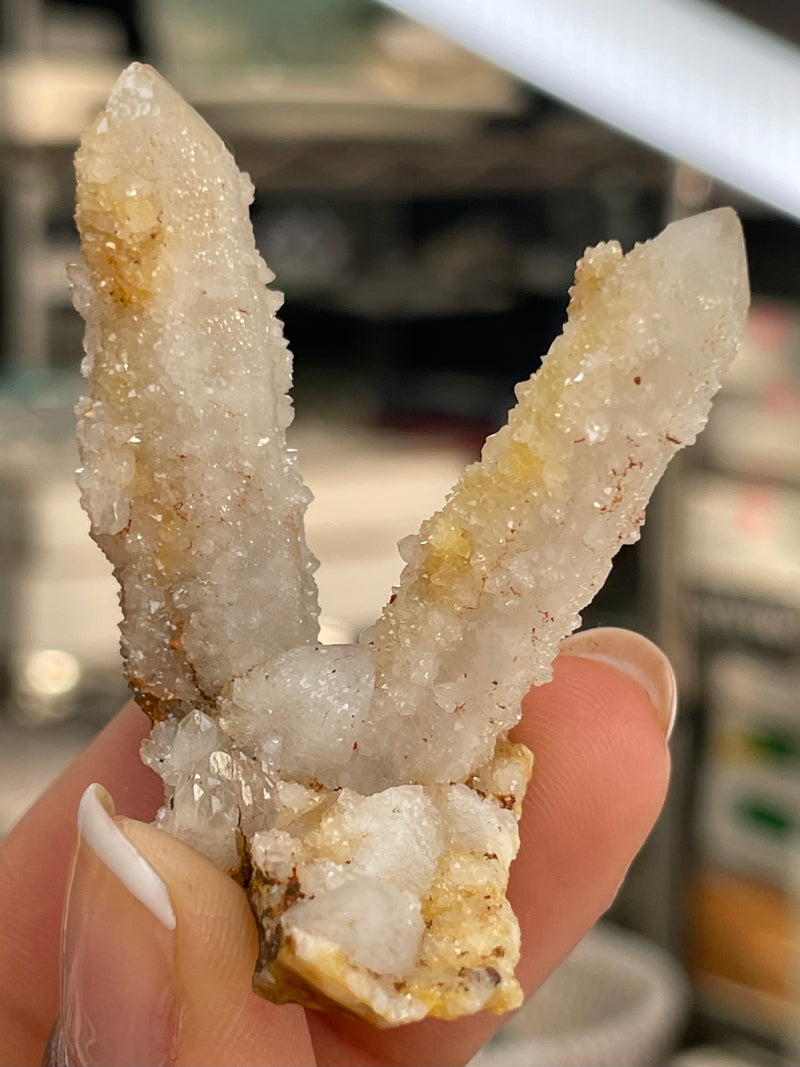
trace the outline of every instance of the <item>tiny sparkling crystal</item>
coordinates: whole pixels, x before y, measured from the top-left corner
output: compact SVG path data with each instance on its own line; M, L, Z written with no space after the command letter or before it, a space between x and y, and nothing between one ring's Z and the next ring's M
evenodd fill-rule
M507 738L528 687L547 681L559 643L604 580L618 547L637 539L647 498L672 455L702 429L722 370L735 351L746 317L748 290L741 229L727 208L678 223L625 256L615 241L587 251L577 268L567 324L536 375L517 387L518 404L437 513L399 547L407 567L381 617L356 646L319 644L314 560L304 543L303 516L309 497L284 436L291 419L291 361L277 316L281 296L265 287L273 277L256 251L247 213L253 189L217 136L153 70L135 63L121 75L103 112L85 134L76 158L82 258L71 270L75 304L86 320L84 371L91 389L78 406L82 499L96 540L115 566L124 610L122 650L131 689L155 723L142 755L164 780L165 802L156 823L187 841L247 887L262 940L254 986L269 999L340 1008L384 1026L518 1006L519 927L506 898L509 868L519 845L517 826L532 754Z

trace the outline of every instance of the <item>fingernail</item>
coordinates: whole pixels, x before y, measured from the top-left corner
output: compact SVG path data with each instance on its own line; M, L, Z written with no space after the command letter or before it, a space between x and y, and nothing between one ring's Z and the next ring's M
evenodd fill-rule
M78 811L78 837L70 871L62 932L61 980L61 1040L69 1067L133 1067L144 1064L161 1066L172 1062L177 1016L174 971L175 917L165 883L115 824L113 801L103 786L93 784L84 792Z
M562 654L603 662L632 677L648 695L662 724L667 740L671 736L677 713L677 690L675 676L669 660L657 646L642 635L621 628L599 627L574 634L563 641L560 650Z

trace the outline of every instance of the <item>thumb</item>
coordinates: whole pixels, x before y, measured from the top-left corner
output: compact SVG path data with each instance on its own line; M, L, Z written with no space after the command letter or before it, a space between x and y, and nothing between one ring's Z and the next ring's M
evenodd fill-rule
M78 818L78 834L67 893L62 941L60 1031L51 1049L51 1061L82 1067L120 1067L124 1065L209 1064L298 1065L315 1063L303 1010L293 1007L276 1008L252 992L251 981L257 950L257 935L245 893L201 855L168 834L134 820L115 817L110 796L101 786L91 785L82 798Z

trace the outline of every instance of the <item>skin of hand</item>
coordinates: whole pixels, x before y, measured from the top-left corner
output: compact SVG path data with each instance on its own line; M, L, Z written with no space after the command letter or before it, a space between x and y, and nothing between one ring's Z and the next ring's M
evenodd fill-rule
M130 703L36 803L0 848L0 1065L39 1065L56 1018L62 1021L46 1062L85 1067L152 1064L201 1065L407 1065L465 1063L503 1022L503 1017L481 1014L452 1022L427 1020L394 1030L380 1030L344 1016L269 1004L251 991L257 942L254 924L243 890L185 844L148 825L161 801L161 781L138 761L138 748L150 725L142 712ZM509 896L521 923L523 951L517 973L527 994L533 992L609 905L662 807L669 775L668 737L675 714L675 683L668 662L651 643L626 631L602 629L578 634L564 642L551 683L529 693L515 735L535 752L535 765L521 824L522 849L512 868ZM114 798L118 816L97 787L80 800L92 782L100 782ZM121 879L107 863L113 853L131 877ZM144 889L139 900L129 889L132 884ZM82 832L75 834L79 803Z

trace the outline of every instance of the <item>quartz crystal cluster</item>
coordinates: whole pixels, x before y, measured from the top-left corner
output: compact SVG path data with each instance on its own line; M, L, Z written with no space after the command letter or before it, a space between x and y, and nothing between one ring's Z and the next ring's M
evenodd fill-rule
M105 109L86 132L76 158L82 258L70 271L76 306L86 320L84 369L91 391L78 407L82 497L96 540L112 562L122 591L122 652L133 693L155 724L142 756L163 778L166 798L156 823L196 847L247 887L262 942L254 986L271 999L342 1009L384 1026L518 1005L519 926L505 897L509 868L518 847L517 823L533 757L507 738L528 687L547 681L560 640L579 623L578 613L604 581L617 547L637 539L646 501L670 457L702 429L721 371L736 349L749 302L743 244L735 214L726 208L682 222L624 256L615 241L587 251L578 265L567 322L538 373L516 389L519 403L435 515L399 547L407 567L382 616L355 646L319 644L314 561L304 542L303 514L309 498L286 440L291 366L270 273L256 251L247 213L253 189L215 133L152 69L134 63L119 78Z

